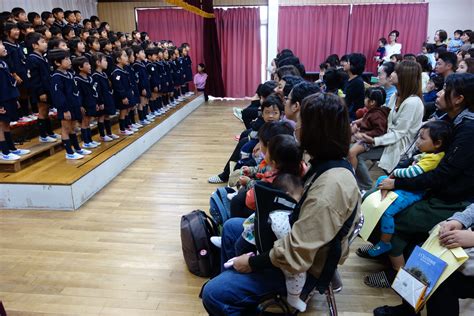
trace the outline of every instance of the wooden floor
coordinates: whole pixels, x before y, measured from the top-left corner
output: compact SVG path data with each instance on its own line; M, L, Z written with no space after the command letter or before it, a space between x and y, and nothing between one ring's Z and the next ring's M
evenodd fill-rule
M246 105L243 101L221 102L201 106L192 114L76 212L22 211L0 211L0 297L10 315L206 315L197 294L205 280L188 273L182 258L179 231L180 216L196 208L208 209L209 196L216 186L207 184L207 177L217 173L236 144L232 137L241 131L242 125L232 116L232 105ZM336 296L339 311L342 316L372 315L372 309L378 305L399 303L399 299L389 290L370 289L363 284L362 275L377 268L374 263L359 258L352 253L341 271L344 283L344 290ZM316 296L305 315L326 315L326 305L323 297Z

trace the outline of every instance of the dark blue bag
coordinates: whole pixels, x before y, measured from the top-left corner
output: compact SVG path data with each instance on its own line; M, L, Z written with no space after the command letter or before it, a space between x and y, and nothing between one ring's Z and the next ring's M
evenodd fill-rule
M227 221L230 217L230 201L227 197L227 194L231 193L235 193L235 190L229 187L221 187L216 190L210 197L210 208L209 212L214 220L218 225L223 225L225 221Z

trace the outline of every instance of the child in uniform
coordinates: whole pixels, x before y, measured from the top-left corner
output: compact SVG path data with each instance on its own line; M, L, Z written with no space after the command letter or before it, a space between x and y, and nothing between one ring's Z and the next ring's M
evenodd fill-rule
M17 109L19 105L17 99L19 96L19 92L16 86L17 83L10 70L5 60L8 53L2 41L0 41L0 149L2 152L0 156L2 160L17 160L21 158L20 156L30 153L30 150L20 149L16 148L13 141L10 130L10 121L17 121Z
M71 69L71 61L67 51L60 49L56 49L48 52L48 58L53 68L55 69L51 76L51 90L52 104L57 110L59 120L61 120L61 135L63 144L66 150L66 159L74 160L81 159L86 155L91 154L91 151L81 148L78 141L77 136L74 130L76 123L82 119L81 108L81 96L73 74L68 71Z
M97 86L93 81L91 74L91 66L88 59L84 56L80 56L72 61L72 66L76 74L74 78L78 86L80 94L82 97L81 111L82 115L81 128L81 134L84 148L90 149L98 147L100 143L92 140L92 135L90 125L91 118L98 116L98 111L101 110L98 101L98 95L96 87Z
M134 132L138 131L138 129L144 126L136 122L135 117L137 106L140 102L139 96L140 96L138 85L138 77L134 70L132 66L135 61L135 57L132 49L128 47L125 49L128 59L128 63L125 67L126 71L130 74L130 80L134 94L131 104L132 105L129 109L128 117L129 127Z
M97 102L102 110L99 111L98 128L101 139L105 142L109 142L119 138L119 136L112 133L110 115L114 115L116 112L114 101L113 92L109 82L109 78L105 72L108 67L108 61L106 57L103 53L94 53L91 57L93 70L92 77L97 86L98 98Z
M135 57L135 63L133 64L133 68L138 78L138 86L140 101L138 107L138 113L140 124L145 125L149 125L151 122L147 120L145 111L147 102L151 96L150 82L150 78L146 68L145 61L146 58L144 49L140 46L135 45L132 47Z
M55 134L52 129L51 122L49 118L49 105L51 101L50 84L50 67L48 62L44 55L47 50L47 44L43 36L38 33L30 33L26 38L26 44L29 51L31 52L28 56L26 62L30 101L33 106L38 108L38 118L37 122L39 130L39 141L41 142L50 143L58 141L60 137L60 135Z

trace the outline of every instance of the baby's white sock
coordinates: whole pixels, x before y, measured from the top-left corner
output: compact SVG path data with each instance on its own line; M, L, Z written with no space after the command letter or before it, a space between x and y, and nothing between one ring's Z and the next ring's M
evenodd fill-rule
M302 300L300 298L300 294L292 294L288 293L287 298L287 302L293 307L297 309L301 312L304 312L306 309L307 304Z

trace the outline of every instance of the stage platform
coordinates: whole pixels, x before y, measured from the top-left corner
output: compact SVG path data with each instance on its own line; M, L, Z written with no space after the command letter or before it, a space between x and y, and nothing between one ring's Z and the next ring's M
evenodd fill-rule
M101 146L93 150L92 154L81 160L73 161L65 159L63 150L15 173L0 172L0 209L70 210L76 210L89 199L178 124L187 116L204 103L203 94L189 98L157 119L151 124L141 129L132 136L124 137L109 143L102 142ZM114 125L114 132L118 135L118 126Z

